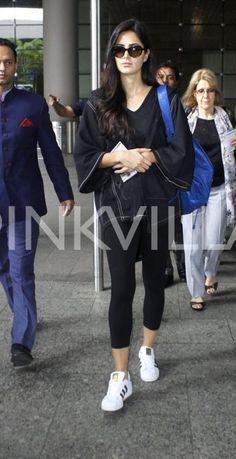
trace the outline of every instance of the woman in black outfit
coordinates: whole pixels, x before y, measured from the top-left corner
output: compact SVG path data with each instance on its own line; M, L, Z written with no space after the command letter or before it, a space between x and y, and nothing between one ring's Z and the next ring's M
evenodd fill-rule
M164 126L156 96L155 79L152 74L153 58L150 42L144 27L138 20L132 19L123 22L115 28L108 44L107 59L101 88L93 92L84 110L76 140L75 159L81 193L95 192L96 207L101 220L103 241L109 248L107 254L111 280L111 298L109 312L109 318L112 352L115 370L111 375L107 393L102 402L102 409L106 411L115 411L123 407L124 400L132 394L132 385L128 369L128 361L132 321L132 304L135 291L135 262L141 255L145 293L143 311L143 342L139 352L141 378L145 381L156 381L159 376L159 370L155 360L153 347L162 316L164 305L164 277L168 247L168 207L175 198L177 189L186 190L190 186L193 172L194 158L191 137L186 118L177 94L170 94L172 112L176 128L172 144L167 143Z

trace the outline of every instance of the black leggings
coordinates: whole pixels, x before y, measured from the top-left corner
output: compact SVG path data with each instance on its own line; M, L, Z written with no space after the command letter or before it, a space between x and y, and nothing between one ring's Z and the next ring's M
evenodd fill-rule
M103 233L103 241L112 250L107 250L107 256L111 279L111 298L109 310L109 321L111 340L111 344L113 348L129 347L132 328L132 304L136 286L135 271L135 264L141 249L142 255L142 270L145 293L143 309L143 322L144 326L151 330L157 330L160 325L164 307L164 289L166 260L168 251L168 230L167 225L161 226L158 230L158 249L151 249L151 234L148 230L148 226L147 222L144 218L139 224L127 250L124 250L112 225L107 226ZM132 224L129 220L119 224L124 236L127 237Z

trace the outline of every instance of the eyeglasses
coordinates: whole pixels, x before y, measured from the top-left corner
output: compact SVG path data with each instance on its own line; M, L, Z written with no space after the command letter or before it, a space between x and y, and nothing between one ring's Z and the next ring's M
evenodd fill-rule
M129 56L135 58L141 56L142 52L146 49L144 48L143 48L139 45L132 45L127 48L126 48L122 45L115 45L112 49L112 53L114 57L118 58L122 58L127 50L129 55Z
M211 94L215 93L215 89L211 88L206 88L208 89L199 88L201 89L197 89L196 92L195 90L196 94L201 95L205 94L203 93Z

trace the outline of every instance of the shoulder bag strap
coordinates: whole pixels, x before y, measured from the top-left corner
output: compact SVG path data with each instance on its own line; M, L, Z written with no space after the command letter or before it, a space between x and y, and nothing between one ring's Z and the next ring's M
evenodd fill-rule
M169 100L166 85L161 85L156 88L156 92L160 107L161 108L162 116L165 126L168 142L171 142L174 132L174 125L170 108Z

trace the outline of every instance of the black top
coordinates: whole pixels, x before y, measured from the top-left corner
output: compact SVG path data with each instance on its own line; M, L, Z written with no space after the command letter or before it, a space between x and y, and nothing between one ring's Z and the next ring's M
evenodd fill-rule
M158 222L166 222L168 218L168 206L176 195L177 188L185 190L190 188L193 174L194 162L194 154L191 135L186 117L179 97L175 94L169 93L172 110L172 114L176 129L171 144L167 142L164 125L154 88L150 90L139 109L134 112L127 109L127 115L134 130L134 136L117 135L109 138L102 135L99 129L97 114L97 100L103 95L100 89L93 92L84 109L79 128L76 134L76 140L74 155L79 182L79 188L82 193L95 192L95 202L103 227L111 222L114 218L120 220L131 219L140 213L140 207L144 206L148 215L150 215L153 207L158 206ZM100 162L105 152L111 152L120 140L128 150L137 147L151 148L157 160L145 173L138 173L124 183L119 174L115 174L113 168L99 168Z
M194 134L195 138L196 137L211 161L214 169L212 187L219 186L225 182L224 171L221 152L221 147L220 140L215 124L214 119L209 120L198 118Z
M127 114L130 127L131 125L134 129L134 135L131 137L137 147L146 147L150 132L152 127L153 111L155 108L156 102L154 94L155 92L155 88L152 88L147 95L140 107L136 111L132 111L127 108Z

